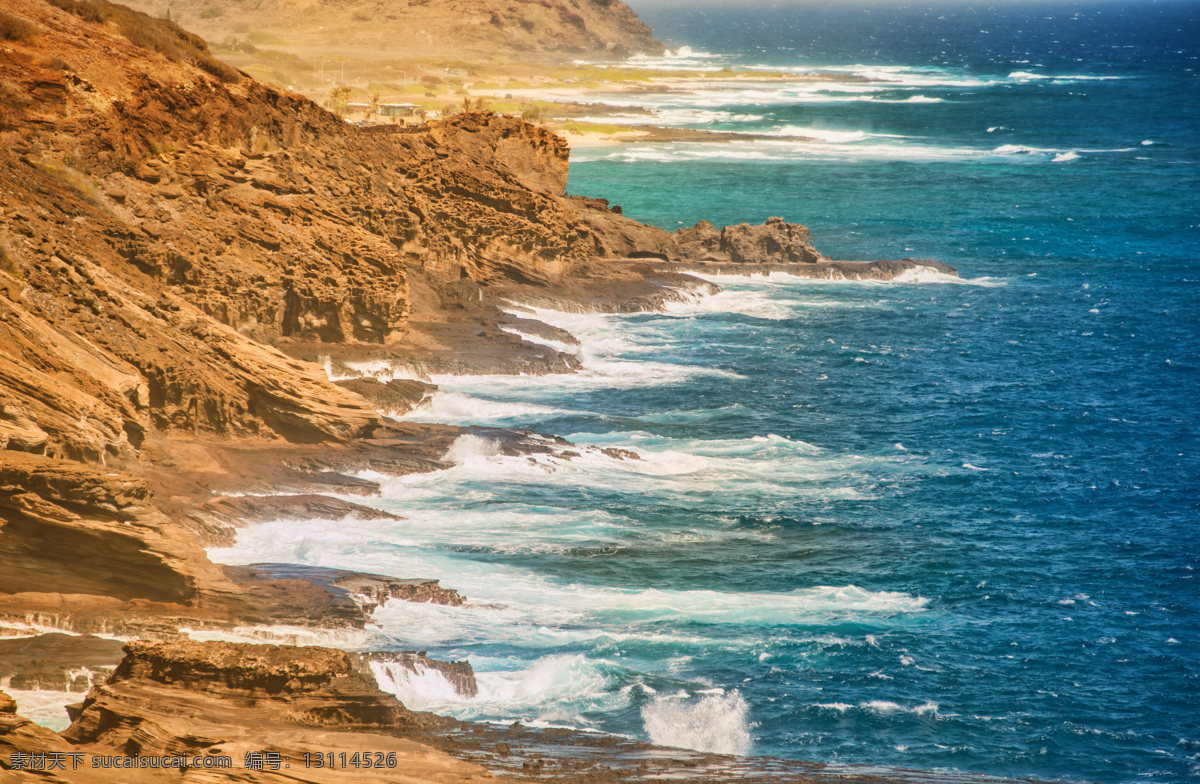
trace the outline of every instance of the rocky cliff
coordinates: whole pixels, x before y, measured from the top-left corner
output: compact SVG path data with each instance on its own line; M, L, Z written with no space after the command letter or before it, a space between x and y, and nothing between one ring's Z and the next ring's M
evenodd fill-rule
M219 630L259 625L362 629L376 607L391 600L461 605L465 598L435 580L282 564L223 567L209 562L203 547L231 543L243 524L296 517L396 518L347 499L380 490L365 471L395 474L442 469L454 441L467 433L485 437L504 454L575 453L563 439L522 431L402 423L383 415L405 413L436 389L425 381L363 378L362 362L410 371L572 373L580 360L510 334L512 327L570 346L572 335L512 312L527 303L578 310L635 311L714 287L682 271L691 268L807 270L819 274L893 276L911 261L861 266L826 260L811 246L806 228L774 217L761 226L700 224L672 233L636 222L603 200L566 195L568 148L561 138L513 117L473 111L423 126L356 128L299 96L260 84L213 58L204 41L174 24L101 0L8 0L0 11L0 628L28 635L47 629L160 641L131 643L119 665L111 638L47 635L0 646L0 680L13 690L51 684L92 687L62 736L31 723L0 693L0 763L6 781L112 782L112 770L91 768L35 773L15 771L13 754L236 757L235 770L128 773L122 781L472 782L490 774L402 736L443 726L379 691L370 671L438 673L466 696L477 689L469 664L436 662L419 652L358 655L322 649L180 641L180 628ZM489 12L478 0L378 5L270 0L253 6L277 14L379 15L464 44L563 54L658 45L618 0L545 0L509 3ZM448 729L441 739L462 755L550 780L612 781L675 776L662 756L600 742L513 728ZM357 752L396 754L397 768L245 770L246 753L292 758ZM694 754L684 762L708 780L753 779ZM555 763L543 758L549 742L584 749Z
M715 288L680 271L679 264L820 267L828 263L809 245L807 229L775 218L758 227L702 224L673 234L633 221L603 200L566 196L568 149L563 139L516 118L475 111L424 126L356 128L301 97L260 84L212 58L202 40L175 25L102 0L8 0L0 12L0 623L164 640L180 629L262 624L362 628L375 607L389 600L462 604L463 596L433 580L274 564L222 568L208 561L202 547L229 543L246 522L309 516L386 516L343 497L379 491L364 470L395 474L442 469L451 446L465 432L484 436L508 455L565 450L566 441L527 432L399 423L381 414L406 412L434 389L430 384L354 378L358 361L432 371L535 373L574 371L578 358L515 337L504 326L571 344L571 335L507 311L536 302L582 311L654 308L688 288ZM349 741L311 734L317 726L415 721L401 705L370 690L345 654L234 651L217 646L133 647L113 681L90 695L67 739L31 726L0 702L0 741L60 752L81 744L147 754L263 746L262 727L246 727L235 706L262 700L275 747L316 753ZM595 32L585 12L619 18L628 11L618 1L576 0L583 28ZM524 28L520 2L486 25ZM439 781L474 780L478 769L451 765ZM446 677L465 684L466 672L447 664ZM566 5L546 2L536 13L559 14ZM311 728L306 736L284 733L300 723Z

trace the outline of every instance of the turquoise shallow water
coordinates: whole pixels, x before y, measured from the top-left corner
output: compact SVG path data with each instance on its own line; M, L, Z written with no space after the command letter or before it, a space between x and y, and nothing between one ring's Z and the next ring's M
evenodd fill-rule
M281 523L248 530L224 561L289 560L438 578L489 605L386 607L373 642L470 660L480 674L481 696L463 701L435 675L380 671L381 680L411 704L474 718L584 727L697 748L811 759L1107 782L1200 779L1200 453L1200 264L1197 259L1199 137L1194 5L1099 6L816 11L778 6L759 12L637 7L668 42L695 47L657 65L823 69L888 78L892 83L735 84L652 101L657 122L817 137L728 145L635 145L575 153L569 191L609 197L633 216L671 229L706 217L726 224L778 215L810 225L818 248L839 258L933 257L959 268L962 281L925 276L894 284L817 282L779 277L719 280L726 292L661 313L619 316L540 314L580 336L586 374L556 378L436 378L443 391L417 419L530 427L582 444L581 457L506 458L478 438L456 443L452 471L387 481L381 505L407 516L402 523ZM617 460L587 446L635 449L641 460Z

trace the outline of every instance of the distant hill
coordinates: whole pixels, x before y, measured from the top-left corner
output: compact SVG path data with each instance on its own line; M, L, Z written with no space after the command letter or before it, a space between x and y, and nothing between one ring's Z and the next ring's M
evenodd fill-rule
M474 60L566 60L574 57L603 56L621 58L638 53L660 53L664 48L646 24L621 0L209 0L205 2L181 2L177 0L135 0L127 5L155 16L167 16L213 42L233 36L247 37L259 43L359 56L430 57L459 57Z

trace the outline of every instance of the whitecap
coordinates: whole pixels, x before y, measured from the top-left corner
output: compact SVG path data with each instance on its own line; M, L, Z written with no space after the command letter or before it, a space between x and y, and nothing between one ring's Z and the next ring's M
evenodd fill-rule
M513 667L511 660L481 657L473 661L478 694L470 697L462 696L439 670L416 663L414 670L387 661L372 661L371 668L381 689L397 696L408 708L449 713L461 719L493 717L533 717L573 728L589 723L581 715L584 711L612 709L628 704L629 697L615 688L615 682L605 671L612 668L603 662L595 662L580 654L546 656L524 666Z
M520 421L576 413L566 410L529 403L494 400L447 390L439 390L410 412L393 418L408 421L450 424L492 424L502 421Z
M500 453L499 446L494 442L472 434L466 434L457 438L442 459L446 462L462 465L495 457Z
M721 754L749 755L753 744L751 730L753 726L749 720L749 705L739 692L735 691L726 694L705 694L698 699L667 696L657 697L641 710L645 730L654 744Z

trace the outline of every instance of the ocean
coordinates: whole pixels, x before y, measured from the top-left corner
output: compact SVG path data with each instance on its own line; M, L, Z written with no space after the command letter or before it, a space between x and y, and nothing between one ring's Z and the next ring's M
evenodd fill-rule
M1098 782L1176 782L1200 779L1200 166L1200 5L1162 2L1045 5L1031 2L1000 5L633 5L673 52L635 62L646 67L824 73L821 81L714 80L680 94L609 95L654 111L624 119L777 137L731 144L643 143L573 152L569 192L607 197L636 219L673 229L707 218L721 225L781 217L808 225L819 250L840 259L931 258L956 266L961 277L911 273L892 283L818 281L781 276L712 278L726 290L651 314L537 314L577 335L585 373L545 377L434 377L442 391L410 420L526 427L575 441L574 455L508 457L475 435L457 441L449 471L382 480L380 506L405 516L402 522L286 522L245 529L235 547L211 551L220 562L290 561L439 579L475 601L461 608L393 603L376 613L379 628L333 641L348 647L390 647L472 662L481 694L461 699L440 676L376 665L380 682L410 706L470 719L580 728L697 749L818 761Z

